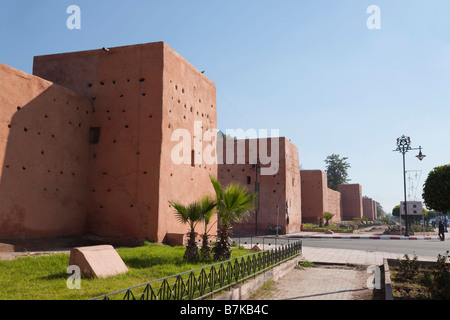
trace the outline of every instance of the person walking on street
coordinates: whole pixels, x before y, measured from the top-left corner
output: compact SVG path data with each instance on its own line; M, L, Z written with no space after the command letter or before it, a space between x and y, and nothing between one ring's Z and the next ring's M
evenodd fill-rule
M438 225L439 231L439 236L441 241L444 241L445 239L444 229L444 225L442 221L440 219L439 223L439 227Z

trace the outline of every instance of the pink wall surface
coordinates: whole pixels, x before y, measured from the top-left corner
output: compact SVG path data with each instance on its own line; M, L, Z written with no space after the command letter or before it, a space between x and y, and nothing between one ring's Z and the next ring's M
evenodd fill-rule
M339 192L341 193L342 205L342 211L341 215L343 220L351 220L354 218L362 218L363 214L362 195L362 189L361 185L357 184L344 184L339 186Z
M0 185L0 239L19 239L77 235L84 232L87 211L88 195L86 187L89 175L87 170L89 161L89 127L92 104L90 100L53 83L0 64L0 150L1 154L0 167L1 176Z
M374 207L373 205L374 201L370 198L364 198L362 199L363 203L363 216L368 218L370 222L374 220Z
M279 166L277 166L276 171L269 175L263 175L259 170L257 177L260 186L259 191L259 210L247 221L234 225L233 229L236 234L265 234L269 225L283 227L283 233L291 233L300 231L301 225L301 188L299 164L298 151L297 147L284 138L279 138ZM259 145L262 139L248 139L246 140L235 140L230 142L234 149L234 159L228 162L226 160L227 150L226 142L223 145L223 154L225 164L219 164L218 173L218 178L224 188L231 183L237 183L247 188L250 192L255 193L256 172L249 158L250 153L249 150L252 150L251 142ZM237 145L243 145L245 152L245 163L241 164L237 163L238 150ZM271 139L266 139L268 147L268 154L274 152Z
M327 187L327 177L326 173L320 170L301 170L302 190L302 219L304 223L311 223L318 224L318 218L323 217L323 212L328 212L334 214L334 216L330 222L341 222L341 193Z
M114 48L108 51L98 50L35 57L33 73L69 88L89 98L92 102L90 127L101 129L98 143L89 145L89 201L87 223L87 233L109 237L137 237L162 242L167 233L187 233L187 227L175 221L174 210L167 201L171 200L187 203L198 199L205 193L214 192L208 175L217 175L217 166L202 164L194 167L190 163L174 164L171 157L171 150L178 142L172 141L172 133L179 128L188 130L192 143L200 137L194 137L194 122L198 121L203 132L208 128L215 128L217 123L216 108L215 84L163 42ZM212 142L202 142L200 146L205 147Z

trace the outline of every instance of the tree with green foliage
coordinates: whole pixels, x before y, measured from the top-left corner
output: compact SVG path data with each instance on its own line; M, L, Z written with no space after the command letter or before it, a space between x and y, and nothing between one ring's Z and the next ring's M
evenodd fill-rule
M232 224L243 221L249 218L255 205L255 195L250 193L247 189L237 184L232 183L224 189L218 180L211 176L210 178L216 194L216 210L218 215L219 231L219 240L212 249L216 260L226 260L230 258L231 254L229 239L232 234Z
M200 201L196 201L186 206L181 204L177 202L169 201L169 203L175 210L176 217L179 222L189 225L188 242L184 256L185 259L190 260L195 260L199 258L198 249L196 239L197 234L195 230L197 224L204 220L205 216L210 214L216 206L216 202L208 196L204 196Z
M426 180L423 187L423 195L422 195L425 205L430 209L446 214L450 212L450 164L437 167L430 171Z
M349 158L345 157L341 158L338 154L333 154L329 156L325 159L326 167L325 171L327 174L328 184L328 188L338 191L339 185L348 183L350 180L348 177L348 169L352 166L346 161Z

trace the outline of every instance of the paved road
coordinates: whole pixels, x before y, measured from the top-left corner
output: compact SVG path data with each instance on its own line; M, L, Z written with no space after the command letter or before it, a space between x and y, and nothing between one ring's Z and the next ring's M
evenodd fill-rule
M424 256L436 258L438 254L445 254L447 250L450 250L450 241L428 240L400 241L392 240L368 240L364 239L358 240L334 239L302 239L303 247L324 248L328 248L354 250L373 252L386 252L402 254L407 254L411 256L417 255L418 256Z

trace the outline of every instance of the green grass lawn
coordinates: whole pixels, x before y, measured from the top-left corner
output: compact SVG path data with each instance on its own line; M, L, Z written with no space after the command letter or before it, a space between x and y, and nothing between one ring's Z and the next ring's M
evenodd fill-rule
M46 256L17 258L11 261L0 261L0 300L76 300L92 298L129 287L211 264L215 262L189 263L182 258L186 247L172 247L151 243L147 243L142 246L134 248L119 248L117 251L129 269L128 273L104 279L81 279L81 289L75 289L71 290L67 288L67 281L69 277L67 270L69 263L69 254L57 254ZM247 250L233 248L232 252L233 258L249 254Z

